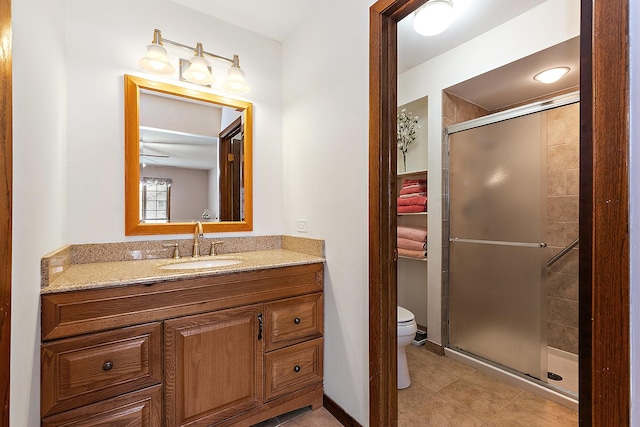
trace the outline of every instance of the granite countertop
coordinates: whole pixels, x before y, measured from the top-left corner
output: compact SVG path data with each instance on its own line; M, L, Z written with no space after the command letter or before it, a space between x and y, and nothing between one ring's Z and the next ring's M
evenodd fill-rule
M92 289L161 282L234 273L289 266L319 263L323 263L325 258L290 250L282 249L265 250L241 252L212 256L202 256L197 258L185 257L178 259L155 259L74 264L68 267L49 284L41 288L41 294L47 294L86 289ZM204 261L214 259L235 259L242 260L240 264L203 269L173 270L166 270L158 268L165 265L195 261Z

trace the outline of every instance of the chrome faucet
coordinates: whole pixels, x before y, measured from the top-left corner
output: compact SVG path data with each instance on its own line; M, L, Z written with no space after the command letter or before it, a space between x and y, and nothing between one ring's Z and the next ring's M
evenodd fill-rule
M199 257L200 255L199 245L198 238L200 237L204 237L202 225L200 221L197 221L196 224L194 232L194 240L193 253L193 257Z

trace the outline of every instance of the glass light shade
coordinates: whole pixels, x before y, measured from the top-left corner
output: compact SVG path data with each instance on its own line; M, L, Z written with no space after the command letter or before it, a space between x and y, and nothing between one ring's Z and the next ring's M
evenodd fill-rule
M203 58L198 56L194 56L191 60L191 64L187 70L183 74L183 78L188 81L195 84L204 85L211 85L215 79L209 70L209 65L207 61Z
M543 83L549 84L553 83L557 81L570 71L570 67L558 67L543 71L537 74L532 78Z
M453 20L454 16L453 4L451 0L430 0L416 11L414 15L413 26L415 31L419 34L425 36L432 36L440 33L447 29Z
M158 44L151 44L147 46L147 54L139 60L139 65L143 70L158 74L172 74L175 70L174 66L169 62L166 49L162 46Z
M226 78L223 84L223 88L229 92L240 93L245 93L249 91L249 87L244 79L244 72L239 68L232 66L229 70Z

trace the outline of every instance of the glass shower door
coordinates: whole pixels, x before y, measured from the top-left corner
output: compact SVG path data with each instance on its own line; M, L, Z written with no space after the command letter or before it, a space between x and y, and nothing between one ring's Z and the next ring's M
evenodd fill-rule
M546 219L546 155L545 111L458 132L449 135L450 254L449 265L449 340L450 346L545 381L547 372L546 299L546 261L545 257Z

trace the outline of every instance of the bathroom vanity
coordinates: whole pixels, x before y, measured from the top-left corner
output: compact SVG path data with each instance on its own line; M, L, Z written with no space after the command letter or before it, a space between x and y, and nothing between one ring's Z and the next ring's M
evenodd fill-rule
M248 426L304 406L321 407L323 394L323 258L307 256L304 263L265 263L261 267L231 266L210 270L159 270L157 266L169 260L130 261L79 266L67 275L74 284L51 289L42 288L41 412L42 426L77 425L210 426ZM136 269L136 275L155 264L158 277L147 274L136 283L127 283L121 265ZM100 285L80 284L91 268L95 269ZM276 259L287 251L263 251L263 255L277 253ZM109 284L109 270L115 278Z

